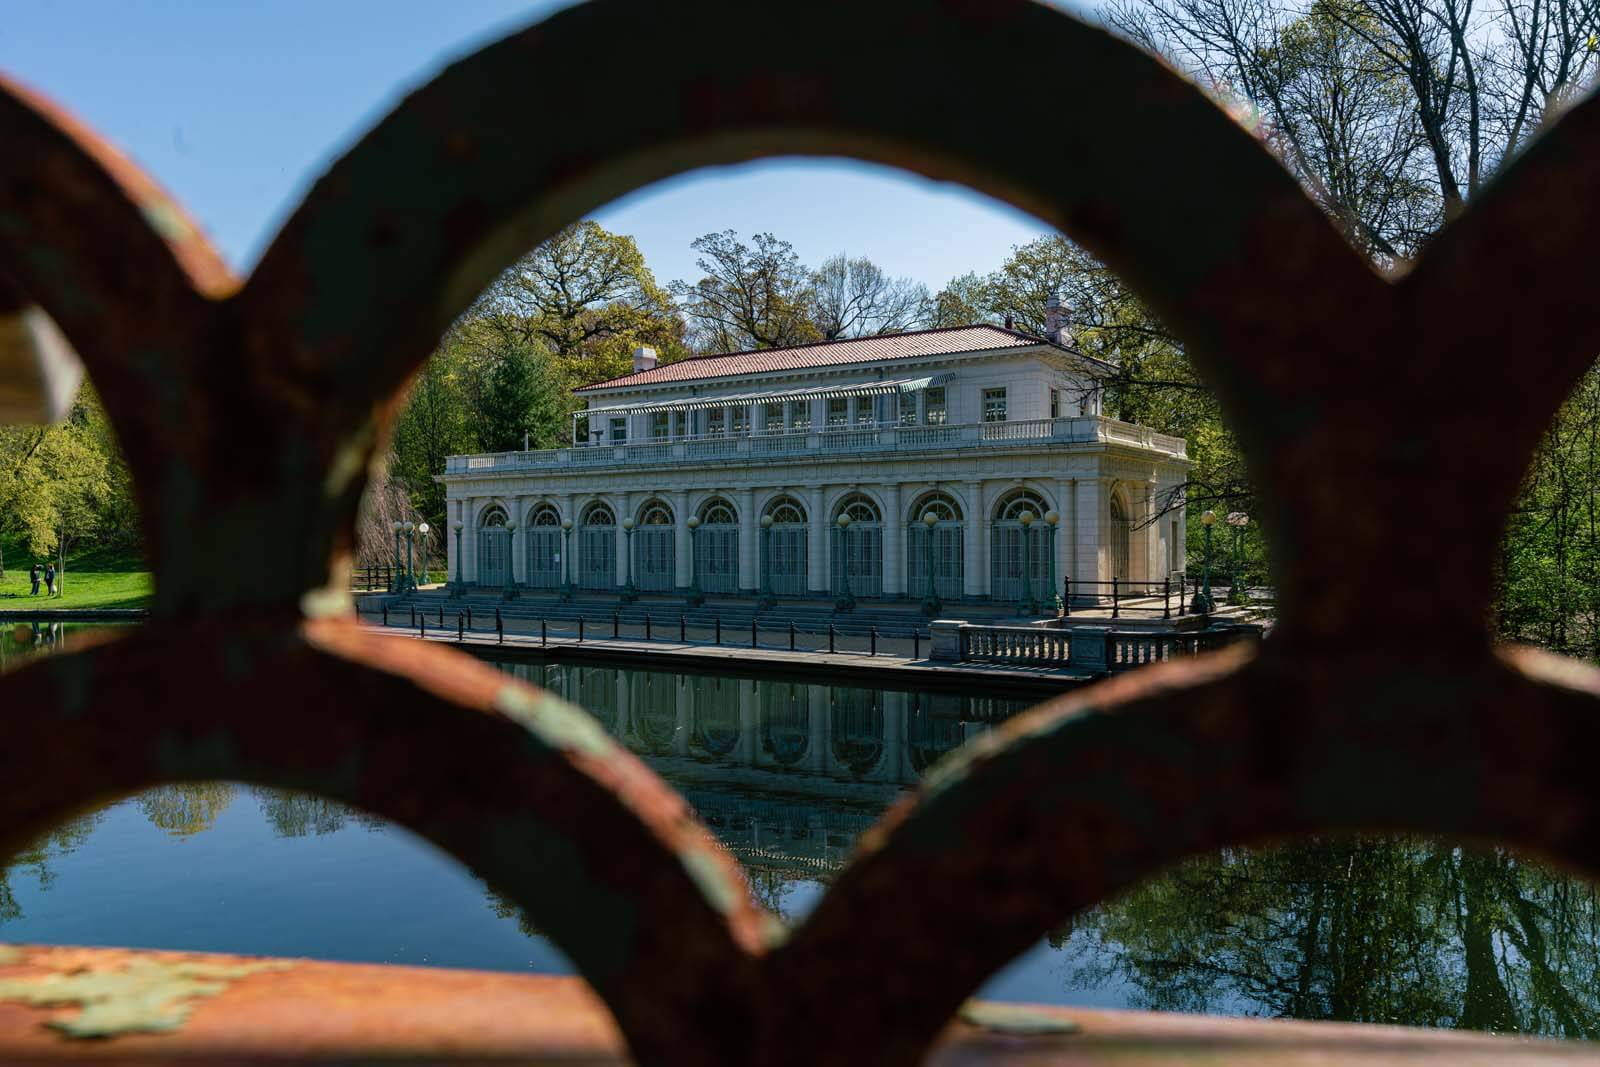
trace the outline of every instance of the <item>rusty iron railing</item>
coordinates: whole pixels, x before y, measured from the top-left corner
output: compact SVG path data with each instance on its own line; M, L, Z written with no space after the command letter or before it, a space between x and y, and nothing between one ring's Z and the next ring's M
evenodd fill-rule
M248 280L235 278L194 225L143 173L60 108L12 83L0 88L0 318L40 307L70 340L99 389L134 474L156 584L154 618L130 635L22 668L0 679L0 847L10 849L85 806L174 779L230 779L309 791L378 813L430 839L518 904L572 958L644 1062L692 1064L913 1063L982 981L1066 916L1198 851L1317 832L1387 829L1509 842L1592 876L1600 873L1600 675L1585 665L1492 645L1486 623L1500 532L1540 433L1600 347L1591 273L1600 239L1600 102L1591 96L1568 111L1400 277L1375 275L1263 147L1196 89L1157 61L1062 13L1030 2L767 5L594 0L482 49L411 95L317 182ZM1217 390L1263 494L1279 587L1278 630L1268 642L1118 676L1035 709L967 746L881 821L810 917L788 933L757 906L682 799L580 713L446 648L360 632L346 594L356 507L403 387L454 316L518 253L614 197L692 167L790 153L852 156L968 184L1069 232L1118 271L1180 336ZM282 566L243 568L268 539L296 550ZM1384 590L1382 630L1408 633L1403 649L1374 631L1370 589Z

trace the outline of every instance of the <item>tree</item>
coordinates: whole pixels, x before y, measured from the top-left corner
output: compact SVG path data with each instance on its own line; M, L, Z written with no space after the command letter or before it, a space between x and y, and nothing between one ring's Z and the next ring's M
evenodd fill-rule
M850 258L841 252L826 260L812 275L812 319L826 340L896 333L916 328L926 320L931 299L925 286L908 278L890 278L882 269L866 257Z
M935 328L964 326L999 321L994 313L995 300L991 288L991 279L973 272L954 277L931 299L928 315L928 325Z
M822 332L811 317L815 299L811 274L800 262L790 243L767 233L755 233L749 246L739 240L735 230L703 235L690 244L700 255L696 262L704 276L693 284L677 280L671 288L690 324L692 343L701 352L721 352L788 346L822 339Z
M141 810L153 825L175 837L188 837L211 828L233 799L235 787L229 782L195 782L172 784L155 788L140 795L138 801Z
M546 447L554 442L561 430L570 406L570 390L566 387L564 376L547 353L533 343L524 342L509 345L500 352L489 371L488 388L482 400L480 450L492 452L510 451L523 448L525 439L530 447Z
M653 346L667 360L683 355L683 325L668 291L659 286L632 237L611 233L590 219L569 225L514 263L484 292L467 318L492 328L502 344L533 345L553 355L569 374L586 383L625 373L634 347Z

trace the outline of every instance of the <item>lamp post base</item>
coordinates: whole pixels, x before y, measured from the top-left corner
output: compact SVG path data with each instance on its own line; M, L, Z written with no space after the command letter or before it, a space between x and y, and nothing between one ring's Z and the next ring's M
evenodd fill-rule
M639 598L639 593L631 581L623 587L620 593L620 601L625 604L631 604L637 602Z
M704 604L705 598L702 592L697 588L691 588L687 595L687 603L691 606L698 607Z
M922 599L921 606L922 613L931 618L935 617L942 613L943 609L942 601L935 595L930 594Z
M852 594L846 593L839 597L835 603L835 612L849 612L854 610L856 606L856 601Z
M777 607L777 599L775 595L769 592L763 592L757 601L757 608L764 610L769 610Z
M1190 609L1191 614L1208 615L1214 611L1215 605L1214 599L1208 592L1196 593L1191 602Z

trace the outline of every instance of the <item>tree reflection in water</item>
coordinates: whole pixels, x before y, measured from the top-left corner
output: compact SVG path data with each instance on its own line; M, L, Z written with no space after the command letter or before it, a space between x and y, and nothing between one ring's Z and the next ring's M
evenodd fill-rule
M230 782L197 782L172 784L151 789L139 795L138 802L141 810L152 825L174 837L185 838L211 828L233 799L235 788Z
M1234 851L1194 862L1078 918L1065 949L1076 965L1071 984L1085 990L1118 981L1134 990L1131 1006L1180 1011L1237 1013L1593 1038L1600 1034L1600 917L1595 886L1536 867L1503 850L1467 850L1414 839L1373 837L1311 842L1271 850Z

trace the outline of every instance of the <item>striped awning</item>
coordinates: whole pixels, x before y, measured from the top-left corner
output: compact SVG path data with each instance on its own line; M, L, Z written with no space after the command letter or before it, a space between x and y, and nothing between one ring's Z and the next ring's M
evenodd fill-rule
M939 375L878 381L846 385L741 393L729 393L664 401L626 404L581 409L574 415L588 415L608 413L646 414L660 412L684 411L815 399L886 395L916 392L944 382L953 377L952 372Z

